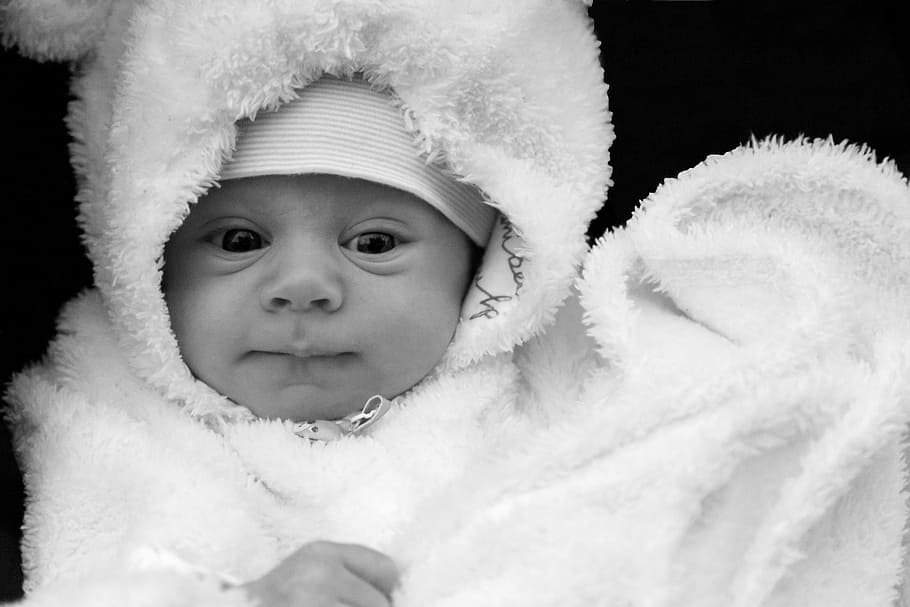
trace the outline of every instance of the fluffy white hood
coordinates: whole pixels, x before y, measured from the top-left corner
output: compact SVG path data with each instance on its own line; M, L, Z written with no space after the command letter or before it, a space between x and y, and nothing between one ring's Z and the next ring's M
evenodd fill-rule
M507 219L495 229L473 288L465 299L462 321L443 363L455 370L486 355L507 351L540 331L566 296L586 248L584 234L609 185L608 150L612 137L598 44L583 2L572 0L216 0L83 1L12 0L6 8L5 40L32 56L77 62L68 122L73 138L73 162L80 179L80 218L96 280L120 342L136 372L167 397L184 403L194 415L232 416L246 412L194 379L180 357L160 287L163 246L198 198L217 179L221 163L234 144L237 120L277 106L323 73L346 75L361 72L374 83L391 86L401 101L405 119L428 156L444 158L454 171L483 190Z

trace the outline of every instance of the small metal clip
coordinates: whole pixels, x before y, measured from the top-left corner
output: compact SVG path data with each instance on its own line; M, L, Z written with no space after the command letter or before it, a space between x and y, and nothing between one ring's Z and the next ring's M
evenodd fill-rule
M294 425L293 431L297 436L311 440L316 441L328 442L342 437L346 433L335 422L320 420L310 422L301 422Z
M367 400L361 411L344 417L336 421L324 420L317 420L309 422L299 422L293 425L293 431L297 436L313 441L326 442L336 440L345 436L359 433L376 422L391 409L392 402L381 395L374 395Z
M355 434L365 429L376 422L390 410L392 402L381 395L374 395L367 400L361 412L345 418L351 425L351 433Z

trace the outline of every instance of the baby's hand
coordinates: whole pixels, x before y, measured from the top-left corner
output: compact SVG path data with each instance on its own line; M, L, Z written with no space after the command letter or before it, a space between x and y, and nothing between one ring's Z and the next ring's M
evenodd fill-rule
M334 543L321 541L307 544L289 556L264 576L243 586L246 591L262 607L318 607L343 605L353 607L391 607L390 596L398 581L399 573L393 561L386 555L360 545Z

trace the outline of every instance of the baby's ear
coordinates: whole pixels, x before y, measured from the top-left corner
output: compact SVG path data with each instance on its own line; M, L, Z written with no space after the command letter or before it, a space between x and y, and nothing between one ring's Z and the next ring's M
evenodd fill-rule
M97 44L104 31L114 0L0 0L0 27L4 46L16 46L22 55L38 60L71 61L81 58Z

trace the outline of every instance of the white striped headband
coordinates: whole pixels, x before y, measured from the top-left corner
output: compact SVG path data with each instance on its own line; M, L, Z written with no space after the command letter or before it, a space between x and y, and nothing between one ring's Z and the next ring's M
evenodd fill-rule
M245 119L239 122L236 150L222 168L221 179L226 180L265 175L330 174L373 181L411 193L433 206L481 247L486 245L496 214L493 208L483 203L480 191L475 187L457 180L421 157L413 136L405 128L404 120L390 93L374 89L363 79L348 80L331 77L323 77L302 89L298 98L280 107L277 111L263 113L254 120Z

